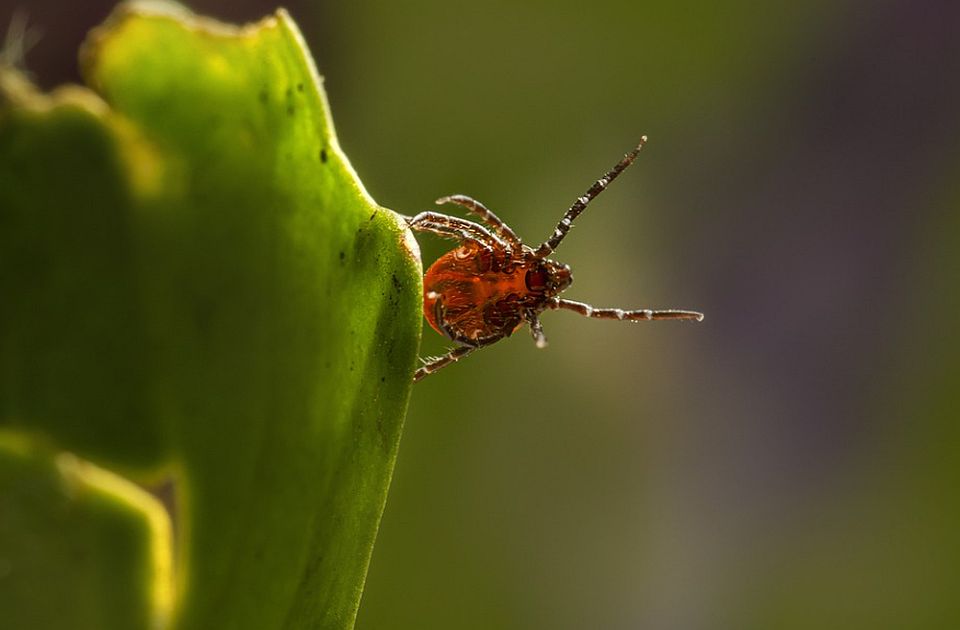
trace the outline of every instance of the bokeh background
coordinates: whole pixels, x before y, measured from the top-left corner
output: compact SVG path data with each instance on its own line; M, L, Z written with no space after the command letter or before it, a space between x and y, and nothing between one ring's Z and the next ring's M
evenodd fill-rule
M568 205L645 133L651 140L640 159L584 213L556 256L573 266L576 280L568 296L602 305L694 308L708 314L703 324L599 322L553 312L542 318L552 345L540 352L524 332L416 385L357 625L358 629L791 628L960 628L960 334L960 3L910 0L774 2L476 1L411 0L407 2L288 0L323 72L341 142L372 195L384 206L412 215L447 193L467 193L487 203L530 242L545 238ZM86 30L107 16L113 1L1 0L0 25L20 6L43 36L27 55L27 65L44 86L78 80L75 51ZM234 21L253 20L274 9L272 0L194 0L195 10ZM420 240L428 263L449 246L426 237ZM444 340L427 329L423 353L441 353Z

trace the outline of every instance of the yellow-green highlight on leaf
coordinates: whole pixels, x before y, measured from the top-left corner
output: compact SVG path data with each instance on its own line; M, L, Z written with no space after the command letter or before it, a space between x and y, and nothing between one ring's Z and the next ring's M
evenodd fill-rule
M155 629L167 627L173 604L172 558L172 536L169 516L158 500L135 484L68 453L54 451L42 441L23 434L0 430L0 605L4 627L19 628L68 627L75 630L110 628Z
M195 16L176 4L154 2L121 4L83 47L82 66L91 91L77 101L43 96L5 99L0 114L0 429L44 435L50 444L141 484L173 479L175 628L350 628L353 624L397 452L415 364L421 324L419 255L401 219L369 198L338 145L319 78L297 28L283 10L253 26L229 27Z

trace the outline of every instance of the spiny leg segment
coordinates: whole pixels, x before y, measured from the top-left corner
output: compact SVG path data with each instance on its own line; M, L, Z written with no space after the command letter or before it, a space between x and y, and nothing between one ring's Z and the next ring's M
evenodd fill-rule
M416 371L413 378L414 382L418 382L427 376L459 360L474 351L477 347L469 346L460 346L453 349L444 356L427 359L424 365Z
M411 229L431 232L443 237L459 240L468 240L473 241L488 249L510 249L500 237L492 233L483 226L468 220L450 216L435 212L426 211L407 219L408 225Z
M702 313L684 310L652 310L648 309L626 310L615 308L596 308L587 304L560 298L553 298L548 303L548 308L556 310L560 309L572 311L587 317L625 321L674 320L702 321L704 317Z
M519 251L522 247L522 242L513 230L506 223L479 201L465 195L456 194L437 199L435 203L441 205L448 203L452 203L466 208L468 212L477 215L481 220L489 225L493 230L497 234L510 244L515 249Z
M535 255L539 258L544 258L550 255L558 246L569 231L573 222L592 200L596 197L618 176L634 161L642 149L647 140L647 136L642 136L637 146L631 151L607 173L593 184L584 194L575 201L558 224L552 236L535 250Z

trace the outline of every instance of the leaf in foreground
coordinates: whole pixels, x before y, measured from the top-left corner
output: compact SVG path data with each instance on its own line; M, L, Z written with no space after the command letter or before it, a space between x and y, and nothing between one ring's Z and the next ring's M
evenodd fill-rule
M175 5L154 2L122 5L86 42L81 62L91 91L75 88L46 97L5 77L6 101L0 113L0 296L0 425L13 432L42 432L55 447L135 481L171 489L178 628L350 628L353 622L398 446L420 331L420 261L396 215L376 205L364 191L337 144L322 88L296 27L283 11L253 26L237 29L194 16ZM89 553L107 553L100 542Z

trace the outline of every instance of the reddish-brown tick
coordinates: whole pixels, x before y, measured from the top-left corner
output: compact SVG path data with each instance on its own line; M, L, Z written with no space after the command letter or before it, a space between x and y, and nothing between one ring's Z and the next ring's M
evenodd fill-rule
M588 317L631 321L652 320L703 320L702 313L683 310L625 310L614 308L600 308L557 297L573 283L569 266L547 259L569 232L574 220L599 193L634 161L648 138L643 136L639 144L574 202L559 223L551 237L535 249L522 243L513 230L480 202L463 195L455 195L438 199L437 204L453 203L478 216L489 228L471 221L434 212L423 212L407 220L411 229L430 232L460 241L460 246L442 256L429 268L424 277L424 314L432 328L456 342L457 346L444 356L425 360L414 376L415 382L477 350L509 336L525 323L529 324L536 345L541 348L547 346L539 314L548 309L567 309Z

